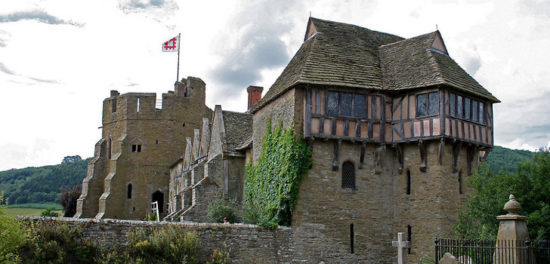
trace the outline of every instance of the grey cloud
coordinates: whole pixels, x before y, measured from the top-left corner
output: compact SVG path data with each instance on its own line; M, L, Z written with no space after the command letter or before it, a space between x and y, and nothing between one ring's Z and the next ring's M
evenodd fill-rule
M244 6L241 11L236 14L231 24L227 26L228 31L221 35L216 43L227 43L227 39L233 38L238 29L246 29L231 47L227 47L223 44L219 44L214 47L218 52L223 61L208 73L219 83L223 85L225 97L229 94L237 96L246 86L256 84L261 78L261 71L272 69L283 66L290 60L285 43L281 40L281 36L291 30L292 23L284 18L292 16L289 11L299 9L297 1L270 1L264 0L252 2L251 6Z
M495 125L495 132L500 141L510 142L517 138L521 138L523 142L536 147L546 146L550 140L550 110L547 106L550 101L550 90L539 96L525 100L520 100L509 102L505 102L494 107L496 116Z
M11 75L15 75L15 73L6 67L4 64L0 62L0 71L1 71L7 74Z
M11 70L6 66L2 63L0 61L0 71L10 75L18 76L32 80L36 82L43 83L55 83L53 84L59 83L59 81L53 80L43 79L32 77L20 76L22 75L17 74Z
M120 9L127 13L130 12L134 12L141 11L152 8L168 8L177 9L178 7L176 3L174 1L170 0L124 0L126 1L121 1L119 4Z
M0 47L6 47L5 41L2 39L0 39Z
M470 75L474 76L482 65L481 60L482 59L478 56L480 55L476 53L477 56L468 57L465 66L466 70Z
M55 80L42 79L38 78L30 77L28 78L31 79L37 82L44 83L52 83L56 84L60 82Z
M519 1L520 8L532 14L550 17L550 1L525 0L520 2Z
M0 15L0 23L16 22L23 20L35 20L39 22L54 25L60 25L65 24L80 27L84 25L72 21L68 21L58 18L40 10L32 10L34 11L29 11L17 12L9 14L4 15Z

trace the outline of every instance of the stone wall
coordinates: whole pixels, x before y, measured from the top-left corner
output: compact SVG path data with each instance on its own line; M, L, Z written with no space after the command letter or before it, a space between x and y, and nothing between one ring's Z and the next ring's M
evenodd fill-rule
M267 229L253 225L235 224L226 225L222 224L190 223L155 222L105 219L106 220L90 219L56 218L41 217L23 217L23 221L31 221L37 224L46 222L51 223L67 224L72 227L80 227L83 232L84 239L99 242L102 246L109 247L115 244L127 244L127 235L130 230L159 227L167 225L179 225L189 232L197 232L201 238L201 245L199 253L199 261L204 262L210 257L212 249L223 248L225 243L231 250L231 263L296 263L305 261L293 258L292 228L282 227L274 229Z

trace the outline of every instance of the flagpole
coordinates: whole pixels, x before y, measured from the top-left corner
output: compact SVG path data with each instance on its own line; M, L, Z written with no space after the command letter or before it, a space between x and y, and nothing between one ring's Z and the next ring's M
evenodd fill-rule
M177 42L178 40L177 46L178 44L178 50L177 67L177 77L176 82L180 81L179 80L179 68L180 54L181 38L181 33L178 34L178 38Z

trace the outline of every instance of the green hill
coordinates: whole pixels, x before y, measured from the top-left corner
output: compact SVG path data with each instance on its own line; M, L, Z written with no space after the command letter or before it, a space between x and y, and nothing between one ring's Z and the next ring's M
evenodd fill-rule
M513 172L517 170L519 162L528 159L532 158L534 152L529 151L525 150L518 150L510 149L498 146L494 146L493 150L491 152L487 158L487 164L493 173L497 173L502 170Z
M70 187L81 184L84 177L86 176L87 166L91 158L82 160L80 156L68 156L63 159L62 164L38 167L30 167L22 169L13 169L0 172L0 192L4 192L5 197L7 197L10 204L58 202L62 188L66 186Z

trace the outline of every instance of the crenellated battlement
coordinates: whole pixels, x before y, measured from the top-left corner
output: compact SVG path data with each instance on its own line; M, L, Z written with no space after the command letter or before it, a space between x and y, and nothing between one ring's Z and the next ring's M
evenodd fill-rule
M187 78L175 83L175 89L162 94L159 99L155 93L139 93L133 92L122 94L115 90L112 90L110 96L103 101L103 125L124 120L132 120L145 119L143 120L179 119L184 118L185 113L190 109L198 109L205 104L205 84L200 78L192 77ZM158 99L162 102L161 108L156 107Z

